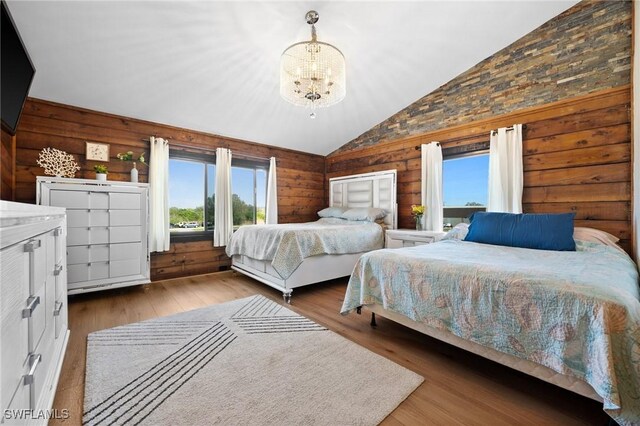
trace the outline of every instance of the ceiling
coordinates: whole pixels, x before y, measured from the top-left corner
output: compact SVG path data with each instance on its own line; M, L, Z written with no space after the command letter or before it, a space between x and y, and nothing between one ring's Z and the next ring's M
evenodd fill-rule
M578 1L540 1L320 2L247 2L137 1L119 2L97 1L9 1L8 5L37 70L29 96L76 106L308 152L326 155L573 5ZM347 96L341 103L318 111L316 120L308 119L309 110L290 105L279 96L279 55L292 43L309 39L309 29L303 16L311 8L321 14L317 27L319 40L334 44L344 53L347 65Z

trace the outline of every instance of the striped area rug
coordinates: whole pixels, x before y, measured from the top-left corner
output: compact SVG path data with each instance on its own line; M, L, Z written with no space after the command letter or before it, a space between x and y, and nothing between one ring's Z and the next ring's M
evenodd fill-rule
M162 425L264 425L313 424L323 425L378 424L423 381L422 377L335 334L322 326L261 295L179 314L92 333L88 336L84 425Z

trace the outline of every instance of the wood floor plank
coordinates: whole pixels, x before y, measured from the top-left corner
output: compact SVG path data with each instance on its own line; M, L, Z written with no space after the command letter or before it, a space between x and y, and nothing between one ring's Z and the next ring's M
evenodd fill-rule
M540 425L604 425L607 421L600 404L416 332L380 317L376 328L369 327L369 316L352 314L347 316L339 315L347 280L340 279L294 290L291 309L321 324L335 332L425 377L425 382L382 423L388 426L428 424L433 425ZM50 425L81 425L83 401L87 334L94 331L176 313L259 294L282 304L282 298L279 292L235 272L228 271L217 273L156 282L149 285L71 296L69 302L70 339L53 408L69 410L70 418L63 420L51 420Z

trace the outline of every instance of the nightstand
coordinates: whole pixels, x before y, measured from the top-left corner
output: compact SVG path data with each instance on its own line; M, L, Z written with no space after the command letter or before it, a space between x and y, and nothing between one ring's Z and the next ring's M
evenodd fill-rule
M395 229L386 231L385 248L395 248L410 247L427 244L437 241L446 234L445 232L427 231L421 231L409 229Z

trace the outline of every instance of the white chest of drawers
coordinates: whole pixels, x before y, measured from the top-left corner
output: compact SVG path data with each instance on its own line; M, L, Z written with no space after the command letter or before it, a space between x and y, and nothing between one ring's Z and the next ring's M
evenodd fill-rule
M61 178L37 177L37 199L39 204L67 208L68 235L67 239L68 293L72 294L146 283L150 281L150 259L148 245L148 184Z
M69 335L67 324L66 261L65 238L66 234L65 213L63 209L0 201L0 410L0 424L47 424L46 412L51 408Z

